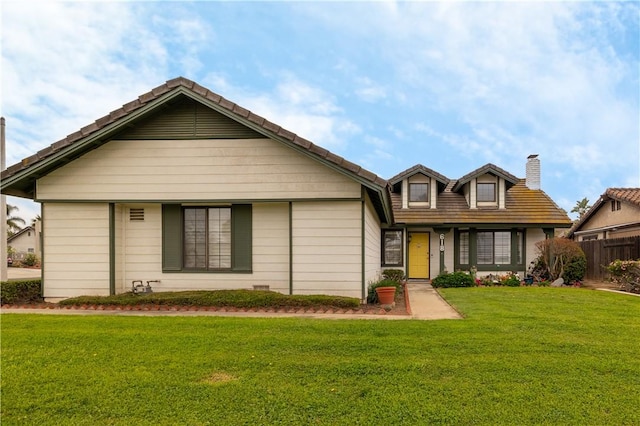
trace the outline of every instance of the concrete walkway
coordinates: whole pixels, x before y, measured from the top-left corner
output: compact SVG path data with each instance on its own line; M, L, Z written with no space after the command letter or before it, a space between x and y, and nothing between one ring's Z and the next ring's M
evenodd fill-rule
M445 301L429 283L424 280L419 282L411 282L407 284L407 290L411 314L412 319L428 320L441 319L460 319L463 317Z
M24 268L12 267L8 267L7 272L7 276L8 280L16 280L33 279L37 279L41 278L41 269Z
M306 313L232 312L210 311L120 311L65 309L18 308L3 308L1 313L34 313L72 315L103 315L155 316L159 315L168 316L218 316L254 318L259 317L301 317L323 319L345 319L422 320L459 319L463 317L445 301L440 296L432 286L427 281L409 282L406 288L408 298L408 308L410 315L384 315L349 313ZM9 279L40 278L40 270L16 268L9 268Z

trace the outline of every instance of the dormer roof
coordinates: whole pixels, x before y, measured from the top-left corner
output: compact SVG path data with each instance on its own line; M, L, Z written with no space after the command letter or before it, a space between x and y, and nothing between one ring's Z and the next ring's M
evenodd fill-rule
M464 185L468 183L473 179L488 173L504 179L506 183L507 189L515 185L519 182L519 178L518 178L501 168L493 164L489 163L477 169L472 171L456 181L452 188L452 192L458 192L462 189Z
M470 209L463 194L452 191L453 182L438 196L437 209L425 208L402 208L402 199L401 194L393 193L391 195L396 223L402 224L444 227L483 227L487 228L505 226L570 228L571 221L564 210L557 206L553 200L542 190L532 190L527 187L524 179L518 179L517 183L505 195L505 209Z
M449 184L450 180L445 176L421 164L418 164L396 175L389 180L390 185L395 185L406 179L417 174L422 174L431 178L435 179L438 183L438 192L440 192Z

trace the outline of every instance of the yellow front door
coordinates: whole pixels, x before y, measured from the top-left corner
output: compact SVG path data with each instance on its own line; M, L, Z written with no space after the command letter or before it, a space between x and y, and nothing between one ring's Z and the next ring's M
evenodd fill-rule
M413 279L425 279L429 278L429 233L409 233L408 262L408 278Z

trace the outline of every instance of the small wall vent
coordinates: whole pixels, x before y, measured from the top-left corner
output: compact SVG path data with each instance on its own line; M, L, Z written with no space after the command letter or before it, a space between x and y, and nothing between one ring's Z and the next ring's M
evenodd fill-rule
M144 221L144 208L130 208L129 211L129 220L132 221Z

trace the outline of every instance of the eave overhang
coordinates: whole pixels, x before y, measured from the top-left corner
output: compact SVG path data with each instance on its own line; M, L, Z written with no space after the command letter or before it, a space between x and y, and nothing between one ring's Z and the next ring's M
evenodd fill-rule
M3 171L0 190L3 194L32 199L36 198L36 180L107 142L126 127L131 126L174 101L183 97L187 97L202 104L266 137L277 141L304 155L313 159L359 183L367 190L382 223L393 223L393 217L387 181L349 161L271 122L189 80L180 77L169 81L164 85L154 89L117 110L29 157Z

